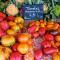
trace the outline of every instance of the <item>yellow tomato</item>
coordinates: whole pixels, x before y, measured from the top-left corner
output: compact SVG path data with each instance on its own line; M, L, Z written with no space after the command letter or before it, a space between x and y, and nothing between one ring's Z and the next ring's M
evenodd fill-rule
M18 25L21 29L25 26L23 24L18 24Z
M8 35L14 35L15 33L15 31L11 29L8 29L7 32Z
M16 17L14 21L16 22L14 23L19 23L23 24L24 23L24 19L21 17Z
M15 42L15 38L13 36L9 35L6 35L2 37L1 40L1 44L4 46L12 46Z
M10 28L12 29L16 32L20 30L20 27L17 25L15 25Z

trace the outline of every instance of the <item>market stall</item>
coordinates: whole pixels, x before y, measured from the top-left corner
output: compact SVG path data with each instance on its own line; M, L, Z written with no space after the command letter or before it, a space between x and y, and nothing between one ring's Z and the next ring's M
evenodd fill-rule
M0 60L60 60L60 1L58 0L0 0Z

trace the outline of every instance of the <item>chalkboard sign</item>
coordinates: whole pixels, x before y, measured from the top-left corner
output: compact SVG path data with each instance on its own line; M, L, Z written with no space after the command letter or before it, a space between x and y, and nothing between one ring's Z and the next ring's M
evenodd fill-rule
M43 4L35 4L31 5L25 5L23 6L24 14L24 19L27 20L32 20L39 19L43 19Z

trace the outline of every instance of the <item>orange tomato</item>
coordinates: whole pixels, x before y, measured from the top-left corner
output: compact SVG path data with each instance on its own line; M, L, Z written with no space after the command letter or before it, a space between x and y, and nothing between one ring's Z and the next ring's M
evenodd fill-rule
M36 21L36 26L39 26L40 24L40 22L38 21Z
M53 54L53 60L60 60L60 56L57 54Z
M46 24L42 23L41 22L40 27L45 27L45 25Z
M7 32L8 35L14 35L15 33L15 31L11 29L8 29Z
M22 28L25 26L22 24L18 24L19 27Z
M26 54L28 52L29 48L28 44L24 43L20 43L17 48L17 51L21 53L22 54Z
M60 35L57 35L55 38L56 41L59 42L60 42Z
M57 30L60 34L60 24Z
M54 24L54 22L52 21L48 21L47 24L49 25L50 24Z
M23 33L19 35L18 36L18 41L21 42L27 42L31 37L31 35L27 33Z
M60 42L56 42L55 44L58 48L60 46Z
M41 27L37 26L36 27L35 32L39 31L39 28Z
M16 32L20 30L20 27L17 25L15 25L10 28L12 29Z
M16 23L12 21L11 21L9 22L8 23L8 24L10 27L16 25Z
M47 29L52 29L54 25L52 24L47 24L46 28L47 26Z
M51 45L54 47L56 47L55 42L53 41L51 41Z
M54 30L57 30L59 26L58 22L57 24L56 22L53 27Z
M29 44L27 45L33 45L33 40L31 39L29 39L27 43Z
M29 27L30 27L36 24L36 23L37 22L33 21L29 23Z

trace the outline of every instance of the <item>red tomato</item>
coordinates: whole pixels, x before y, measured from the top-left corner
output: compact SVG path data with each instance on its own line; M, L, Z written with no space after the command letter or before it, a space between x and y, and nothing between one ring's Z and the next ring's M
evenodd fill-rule
M50 34L46 34L45 36L45 40L52 41L54 40L54 36Z
M36 50L35 53L35 60L40 60L42 58L43 54L41 50Z
M8 16L7 19L9 21L13 21L14 20L14 16Z
M36 26L35 25L30 27L29 26L28 31L30 33L34 33L36 29Z
M45 41L41 41L43 42L41 43L44 48L51 47L51 43L49 41L43 40Z
M39 30L39 33L42 37L44 35L46 31L45 28L41 27Z
M4 20L1 16L0 18L0 22Z
M6 35L4 31L1 29L0 30L0 37L4 36L5 35Z
M18 52L13 52L11 55L9 60L22 60L22 55Z
M5 18L6 18L6 15L4 13L0 12L0 17Z
M8 22L6 21L2 21L0 25L3 30L7 30L9 27Z
M17 49L18 43L17 43L13 45L12 48L13 51L17 51Z
M37 32L36 32L32 34L34 38L35 38L39 37L39 33Z
M45 48L43 49L44 53L48 55L58 52L58 49L54 48L50 47L52 48Z

